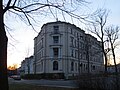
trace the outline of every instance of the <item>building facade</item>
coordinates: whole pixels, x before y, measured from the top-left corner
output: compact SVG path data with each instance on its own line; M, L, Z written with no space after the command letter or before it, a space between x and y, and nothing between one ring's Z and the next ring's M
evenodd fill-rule
M102 69L104 64L103 55L101 51L100 42L94 37L90 35L85 33L85 31L84 31L78 27L77 27L74 25L69 23L58 21L57 22L53 22L47 23L43 25L40 32L37 37L34 38L34 55L35 59L34 64L34 73L39 74L46 73L65 74L63 75L67 78L70 76L76 76L83 73L98 73L103 70Z
M21 70L20 71L21 75L30 74L34 74L34 73L33 69L34 71L33 66L34 60L34 56L29 56L31 57L24 58L26 59L22 61L21 64Z

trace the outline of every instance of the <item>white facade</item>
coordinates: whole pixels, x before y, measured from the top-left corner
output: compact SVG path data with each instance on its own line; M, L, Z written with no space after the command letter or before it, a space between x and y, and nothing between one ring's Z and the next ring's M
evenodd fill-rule
M64 73L64 74L66 78L69 76L75 76L79 74L86 73L87 73L89 69L90 74L91 73L93 73L100 72L102 68L104 63L103 56L101 52L96 54L97 55L91 55L90 56L91 52L97 52L101 51L99 45L100 47L100 42L97 41L97 39L90 35L85 33L84 31L72 24L64 22L56 21L58 22L54 22L48 23L43 25L40 32L36 38L35 36L34 43L34 54L35 58L34 67L34 71L36 74L47 73ZM89 39L94 42L95 42L93 46L93 43L89 43L89 49L87 48L88 46ZM88 58L89 55L89 60ZM78 53L79 51L79 55Z
M29 56L31 57L25 58L26 59L22 61L21 64L21 72L23 75L26 74L34 74L33 68L34 56Z
M86 45L86 52L88 52L88 54L86 53L89 58L85 59L88 61L89 59L89 69L91 73L98 73L103 71L104 66L103 62L104 64L102 50L101 46L101 42L97 41L97 39L89 34L86 34L86 42L87 40Z

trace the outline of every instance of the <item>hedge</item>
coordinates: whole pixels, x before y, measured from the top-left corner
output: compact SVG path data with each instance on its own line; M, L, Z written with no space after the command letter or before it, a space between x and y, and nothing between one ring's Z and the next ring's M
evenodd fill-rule
M43 73L41 74L26 74L22 76L20 76L24 79L64 79L64 73Z

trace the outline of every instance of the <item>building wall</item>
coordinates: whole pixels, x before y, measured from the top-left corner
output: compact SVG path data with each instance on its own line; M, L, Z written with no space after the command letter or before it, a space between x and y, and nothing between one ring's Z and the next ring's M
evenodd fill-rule
M88 71L88 59L89 61L89 71L92 73L100 72L102 70L103 62L103 56L101 52L99 52L100 50L100 44L97 40L97 39L90 35L85 33L84 31L74 25L69 23L63 22L57 21L59 22L53 22L45 24L42 26L41 31L38 35L34 40L34 54L35 58L34 67L34 72L37 73L64 73L66 77L76 75L83 73L87 73ZM58 70L53 70L53 62L57 63L55 62L57 61L58 63ZM59 30L58 32L54 32L54 28L56 30L59 26ZM79 55L78 56L78 51L79 51ZM87 54L89 54L89 58L88 56ZM90 46L89 47L89 48L86 47ZM58 53L53 53L56 52ZM98 52L100 53L95 53ZM88 44L89 42L89 46ZM54 69L56 69L55 67ZM79 50L78 49L79 47ZM91 55L92 54L94 55Z
M33 74L34 72L33 68L34 56L29 56L31 57L24 58L26 59L22 61L21 64L21 68L20 72L22 75L27 74Z

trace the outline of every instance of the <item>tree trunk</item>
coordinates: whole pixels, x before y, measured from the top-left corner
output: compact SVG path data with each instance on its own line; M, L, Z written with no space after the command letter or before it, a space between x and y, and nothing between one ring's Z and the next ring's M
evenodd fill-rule
M105 51L104 51L105 63L105 73L107 73L107 57Z
M115 72L117 73L118 71L117 70L117 66L115 56L114 50L112 49L113 56L115 68Z
M6 35L4 24L4 15L2 9L0 9L0 82L1 86L0 84L0 90L8 90L9 89L8 84L7 68L7 45L8 39Z
M107 73L107 55L104 48L104 42L102 40L102 50L104 55L105 63L105 73Z
M113 44L111 38L110 40L111 46L113 57L115 68L116 75L118 73L117 68L116 60L115 55Z

